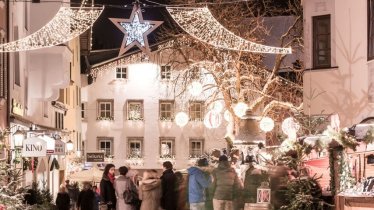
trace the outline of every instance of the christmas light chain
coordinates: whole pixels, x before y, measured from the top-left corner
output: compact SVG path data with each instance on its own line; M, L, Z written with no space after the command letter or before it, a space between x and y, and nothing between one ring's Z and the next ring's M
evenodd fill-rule
M244 39L236 35L227 29L218 22L211 13L207 7L201 8L187 8L167 7L167 10L180 27L190 35L196 39L219 48L227 49L231 50L252 52L261 53L284 54L291 54L292 52L291 48L285 48L273 47L255 43Z
M32 50L48 47L55 46L66 42L78 36L90 28L100 15L104 8L97 8L89 7L85 8L81 7L77 8L61 7L58 12L53 19L40 29L34 33L28 36L18 40L0 45L0 52L12 52Z

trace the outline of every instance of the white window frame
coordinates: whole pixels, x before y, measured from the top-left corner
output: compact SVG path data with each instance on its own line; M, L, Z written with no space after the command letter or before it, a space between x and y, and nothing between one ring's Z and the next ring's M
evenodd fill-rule
M204 141L205 143L204 139L200 138L190 138L189 145L189 156L192 158L197 158L204 154ZM197 143L200 143L200 149L193 148L193 145ZM197 154L198 153L200 154Z
M98 147L97 147L99 151L104 151L105 156L112 155L114 154L113 147L114 149L113 144L113 138L111 137L98 137ZM110 143L109 146L109 148L106 147L106 144L104 150L101 146L101 143Z
M169 65L164 65L162 66L161 67L160 72L160 76L161 80L166 81L171 80L171 66Z
M159 102L159 119L162 120L166 121L173 120L174 118L174 101L170 101L164 100ZM165 105L170 105L170 109L168 111L167 109L163 110L163 107L168 107ZM166 116L169 114L170 114L170 116Z
M168 145L170 150L169 156L171 157L175 156L176 153L175 148L175 138L173 137L160 137L160 141L159 152L161 158L163 158L161 152L162 148L162 144L167 144L169 143L170 145L170 146Z
M143 137L128 137L127 152L128 159L129 158L142 158L143 156ZM140 146L140 155L138 156L132 154L131 149L131 144L139 144Z
M88 106L87 102L82 102L81 105L81 119L85 120L87 116L86 117L87 113L86 111L87 109L87 104Z
M144 109L143 100L128 100L127 103L127 120L144 120ZM136 118L130 115L130 110L131 112L130 107L133 105L140 105L140 117L138 117Z
M98 109L97 117L100 118L106 118L108 119L113 118L114 115L113 110L114 100L112 99L98 99L97 102ZM101 106L103 103L104 107L104 111ZM106 105L109 105L109 110L108 107Z
M191 121L202 121L204 117L204 103L200 101L190 101L189 112L189 117ZM198 105L196 104L200 105L200 109L198 112L197 109L195 107L195 105ZM200 117L197 117L198 114L196 113L199 113ZM196 109L193 109L194 108Z
M115 78L118 79L128 79L128 68L126 67L117 67L115 73Z

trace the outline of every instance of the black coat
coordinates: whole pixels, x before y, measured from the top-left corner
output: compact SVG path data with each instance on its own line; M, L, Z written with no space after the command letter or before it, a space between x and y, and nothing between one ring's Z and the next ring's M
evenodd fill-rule
M93 210L97 208L95 205L98 205L96 201L96 197L94 192L90 189L86 190L81 191L78 197L77 206L80 207L80 210Z
M63 192L64 193L59 192L56 199L56 205L58 210L69 210L70 208L70 198L68 194L69 193Z
M112 203L111 207L114 207L115 209L116 203L116 199L115 190L112 182L107 178L103 178L100 183L100 189L101 201L105 203Z
M161 177L162 192L161 201L161 207L166 210L176 210L177 208L177 200L178 196L177 194L176 177L172 169L167 169L169 170L164 171L162 176Z

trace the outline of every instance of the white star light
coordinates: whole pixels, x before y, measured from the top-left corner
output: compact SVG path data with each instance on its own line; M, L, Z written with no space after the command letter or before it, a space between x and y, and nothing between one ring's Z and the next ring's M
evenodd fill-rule
M154 25L150 25L148 22L140 23L138 14L136 14L132 22L131 23L121 22L120 24L124 27L127 32L126 43L126 45L128 45L135 41L138 41L144 48L145 44L144 42L143 33L144 33L152 27Z
M150 52L147 35L149 34L164 22L162 21L144 21L142 15L140 8L138 6L134 6L131 15L129 19L109 18L125 35L120 49L119 56L123 54L134 46L138 46L143 52Z

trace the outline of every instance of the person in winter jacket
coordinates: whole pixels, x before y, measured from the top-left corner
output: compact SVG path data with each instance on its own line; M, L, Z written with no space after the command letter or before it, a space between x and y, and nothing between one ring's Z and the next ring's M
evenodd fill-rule
M176 177L173 171L173 166L171 162L166 160L163 164L164 171L162 176L161 177L162 194L161 199L161 207L166 210L176 210L177 208L177 199L178 197L176 189Z
M98 204L96 201L95 194L92 190L92 186L90 183L86 182L85 184L84 182L84 187L82 191L79 194L77 202L77 206L79 210L91 210L98 209Z
M70 208L70 198L66 190L65 186L61 186L58 194L56 200L56 205L58 210L69 210Z
M237 194L237 193L241 191L241 183L235 170L231 167L229 162L227 156L223 155L219 158L219 163L217 168L213 170L212 174L213 176L213 189L214 187L213 204L214 210L233 210L233 201Z
M188 188L188 195L190 206L190 210L205 210L205 202L206 198L205 191L207 187L208 189L210 182L211 184L211 179L209 175L205 174L205 172L201 170L200 166L201 167L207 166L207 161L204 157L204 159L199 159L196 166L191 167L187 170L189 175Z
M104 170L102 179L100 183L100 189L101 201L107 205L108 210L114 210L116 207L116 198L114 186L114 182L115 178L114 174L115 170L115 166L112 164L107 164Z
M161 193L161 181L158 177L157 175L157 171L153 170L146 170L143 175L143 178L141 184L139 188L139 197L142 201L141 205L140 210L159 210L160 205Z
M123 166L119 168L119 170L120 176L116 179L114 184L116 193L118 199L117 202L117 206L116 210L136 210L136 204L129 204L125 203L125 201L123 195L126 189L129 189L134 192L138 193L138 191L135 185L132 180L128 177L126 175L128 172L128 168L124 166Z

